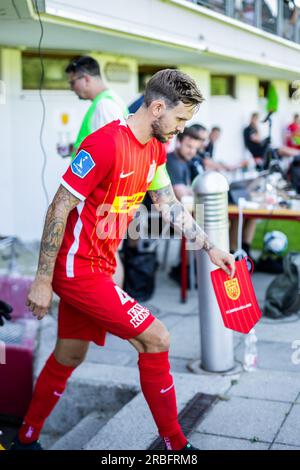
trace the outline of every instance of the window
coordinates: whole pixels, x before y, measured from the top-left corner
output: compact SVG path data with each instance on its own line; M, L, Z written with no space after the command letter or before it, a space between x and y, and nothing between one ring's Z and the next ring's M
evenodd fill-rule
M269 81L265 81L261 80L260 82L259 80L259 98L267 98L268 91L269 85L270 87L270 83Z
M250 25L254 26L256 21L255 8L255 0L235 0L234 5L234 17L239 20Z
M64 70L74 55L48 54L43 54L44 74L43 89L48 90L69 90L69 85ZM39 54L34 52L24 52L22 55L22 77L23 89L28 90L32 90L39 89L41 76L41 64Z
M131 72L130 68L128 64L113 62L109 62L105 65L104 69L104 73L108 81L124 83L128 83L130 80L131 76Z
M234 76L218 75L212 75L211 78L211 95L214 96L223 96L225 95L235 97L235 80Z
M289 99L291 99L299 101L300 91L299 80L296 80L290 83L289 84L288 91L288 95Z
M262 28L267 31L276 34L277 32L277 26L278 8L278 4L277 0L262 0L261 10L261 14Z

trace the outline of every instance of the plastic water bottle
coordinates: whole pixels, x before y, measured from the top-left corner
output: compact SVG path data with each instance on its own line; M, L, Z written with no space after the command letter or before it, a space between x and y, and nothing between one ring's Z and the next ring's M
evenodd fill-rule
M250 372L255 371L257 367L257 337L255 333L255 328L251 329L245 340L245 345L244 356L243 367L245 371Z

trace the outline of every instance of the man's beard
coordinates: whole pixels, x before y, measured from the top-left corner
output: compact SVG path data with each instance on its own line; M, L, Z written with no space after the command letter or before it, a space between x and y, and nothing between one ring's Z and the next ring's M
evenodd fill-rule
M151 130L152 128L151 136L155 138L160 142L163 143L167 143L169 140L170 136L179 134L178 133L177 131L176 131L172 133L166 134L163 133L160 119L156 119L151 125Z

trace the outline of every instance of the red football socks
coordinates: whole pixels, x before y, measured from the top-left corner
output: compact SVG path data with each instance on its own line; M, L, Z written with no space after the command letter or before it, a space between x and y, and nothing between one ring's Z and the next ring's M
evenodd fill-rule
M65 366L57 362L52 352L46 363L37 380L30 406L24 419L24 421L19 431L19 440L24 444L28 444L38 439L41 430L45 421L55 406L64 391L68 379L76 367Z
M139 353L139 357L138 364L140 372L140 378L141 388L153 416L155 422L158 428L159 433L164 440L167 449L172 450L181 450L188 442L182 431L178 421L178 416L175 391L172 375L170 373L170 366L168 356L168 351L156 353Z

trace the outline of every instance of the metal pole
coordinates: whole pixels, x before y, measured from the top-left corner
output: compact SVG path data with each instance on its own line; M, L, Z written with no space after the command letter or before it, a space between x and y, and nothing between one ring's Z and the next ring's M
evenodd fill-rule
M203 249L196 252L197 264L197 274L199 305L201 348L201 368L210 372L228 372L234 368L233 341L233 332L224 327L223 323L211 281L210 272L217 267L211 263L209 256ZM229 251L228 202L228 192L229 188L228 183L225 177L219 173L211 171L198 176L193 183L193 188L195 195L195 214L196 220L204 230L208 236L210 241L215 244L218 248Z

